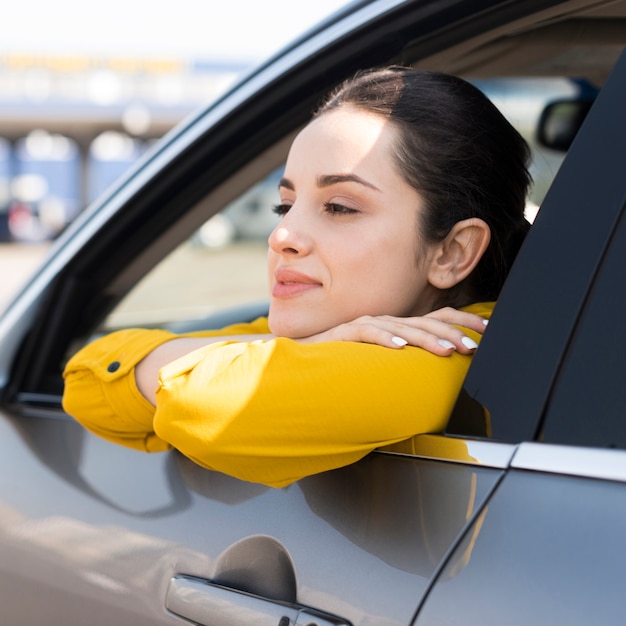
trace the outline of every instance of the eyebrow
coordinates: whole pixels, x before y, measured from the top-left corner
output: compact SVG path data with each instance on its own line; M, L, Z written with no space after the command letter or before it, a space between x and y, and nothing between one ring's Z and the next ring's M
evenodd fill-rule
M362 178L354 174L334 174L332 175L320 175L317 179L317 186L322 188L345 182L355 182L362 185L377 191L381 191L376 186ZM279 188L282 187L295 192L295 186L288 178L282 178L279 183Z

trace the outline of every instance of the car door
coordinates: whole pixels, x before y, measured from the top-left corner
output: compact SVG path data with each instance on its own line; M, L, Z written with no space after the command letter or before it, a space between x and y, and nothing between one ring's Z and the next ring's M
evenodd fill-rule
M0 595L5 618L13 624L58 624L91 623L174 624L176 614L201 624L278 624L283 616L298 624L298 613L310 609L324 613L319 623L309 616L303 624L408 624L418 600L447 548L480 505L494 482L490 469L450 466L409 458L375 455L352 467L308 478L282 490L242 482L201 468L175 452L147 456L99 440L70 421L23 416L18 420L2 420L2 445L7 452L1 458Z
M442 571L419 612L415 624L511 625L534 624L622 624L626 608L621 582L626 575L624 528L626 524L626 355L619 347L626 337L622 311L626 305L626 127L623 114L626 97L626 53L624 53L581 130L548 197L502 297L493 324L467 379L466 389L491 412L495 437L501 441L519 442L509 468ZM506 345L514 336L517 348L513 355Z

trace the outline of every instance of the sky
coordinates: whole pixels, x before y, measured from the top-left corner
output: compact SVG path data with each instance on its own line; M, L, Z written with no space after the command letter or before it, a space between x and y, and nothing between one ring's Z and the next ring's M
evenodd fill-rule
M0 54L69 55L168 57L242 61L259 61L276 51L323 18L345 5L348 0L176 0L162 3L151 0L107 0L96 2L72 0L13 0L3 7Z

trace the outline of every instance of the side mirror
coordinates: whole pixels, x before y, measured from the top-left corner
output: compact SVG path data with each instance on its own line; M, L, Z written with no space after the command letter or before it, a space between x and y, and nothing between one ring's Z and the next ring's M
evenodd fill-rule
M566 152L571 145L594 101L594 97L586 97L577 99L552 101L544 108L539 119L536 134L537 141L541 146L559 151Z

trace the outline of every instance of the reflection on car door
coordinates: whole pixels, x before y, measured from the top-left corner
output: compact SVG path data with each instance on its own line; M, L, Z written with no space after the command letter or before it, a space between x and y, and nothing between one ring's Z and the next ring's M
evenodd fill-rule
M12 456L0 458L1 476L10 476L11 466L22 467L24 489L16 491L6 480L1 486L0 540L7 546L1 567L0 597L5 618L17 615L23 624L126 623L137 625L178 623L171 611L180 611L181 580L217 586L239 607L235 590L260 597L276 610L319 611L329 623L397 625L409 623L418 602L449 549L475 517L502 471L470 464L454 464L377 452L356 465L311 477L280 490L241 481L201 468L175 451L146 456L101 440L71 421L21 417L0 434ZM206 596L200 594L197 605L192 601L182 609L195 611L196 622L211 624L212 604L202 612ZM248 597L244 594L241 601L239 623L247 623Z

